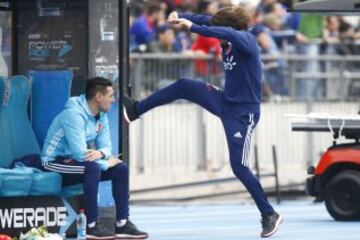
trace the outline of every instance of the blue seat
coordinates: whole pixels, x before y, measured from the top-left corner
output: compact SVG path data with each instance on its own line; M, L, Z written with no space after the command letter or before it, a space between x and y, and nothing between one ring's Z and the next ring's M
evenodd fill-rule
M35 70L29 71L28 75L32 82L32 109L31 107L32 124L36 137L41 148L43 147L43 144L46 137L47 131L52 121L64 108L66 102L70 96L71 86L73 75L72 71L68 70Z
M28 106L28 102L30 91L30 81L24 76L17 75L12 77L9 79L0 78L0 85L3 90L3 96L0 108L0 127L2 142L0 149L0 167L8 167L14 159L22 157L26 155L35 154L40 154L40 149L29 121L27 112Z
M31 175L31 186L28 195L33 196L57 196L60 194L62 187L62 178L60 174L53 172L44 172L40 170L42 163L39 155L28 155L19 159L15 159L11 165L9 170L14 171L15 173L19 172L23 173L27 173L27 175ZM1 174L2 169L0 169L0 178L6 181L6 176L3 174ZM6 172L9 174L12 172Z
M0 196L26 196L30 195L30 191L32 183L32 171L29 169L12 169L0 168L0 177L2 185L1 184L0 192Z

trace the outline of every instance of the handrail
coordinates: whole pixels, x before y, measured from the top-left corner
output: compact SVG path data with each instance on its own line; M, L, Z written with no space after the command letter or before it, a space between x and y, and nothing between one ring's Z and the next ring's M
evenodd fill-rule
M274 55L268 54L262 54L261 56L262 60L274 60L281 59L285 60L302 61L316 60L329 61L342 61L346 62L351 61L360 61L360 55L336 55L328 54L315 56L311 56L302 54L278 54ZM155 59L178 60L187 60L191 59L210 60L215 60L214 55L208 54L186 53L130 53L130 59Z

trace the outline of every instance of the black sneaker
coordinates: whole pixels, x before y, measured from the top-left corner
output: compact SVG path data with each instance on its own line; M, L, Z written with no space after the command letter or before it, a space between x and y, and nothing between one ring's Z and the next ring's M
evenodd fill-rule
M87 239L91 239L95 240L100 239L110 240L111 239L115 239L115 237L114 233L107 229L104 225L100 222L95 224L95 226L91 228L87 227Z
M125 95L123 99L123 104L124 108L123 112L125 119L128 123L135 120L139 117L136 112L136 107L137 101L136 101Z
M279 226L283 221L283 217L277 213L276 212L270 215L262 216L261 222L262 224L262 228L261 237L266 238L266 237L270 237L272 235L277 231Z
M118 240L119 239L144 239L148 238L148 233L138 230L136 226L129 220L128 219L126 223L124 226L120 227L115 226L115 234Z

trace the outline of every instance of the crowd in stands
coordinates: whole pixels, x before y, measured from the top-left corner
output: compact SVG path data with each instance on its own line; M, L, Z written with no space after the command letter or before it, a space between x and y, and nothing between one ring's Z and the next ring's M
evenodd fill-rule
M304 13L287 12L292 0L261 0L257 5L251 1L243 2L238 0L236 4L245 5L252 17L251 29L255 35L262 53L274 57L263 61L264 65L264 72L265 92L285 96L289 94L288 82L286 74L287 62L277 56L283 53L290 53L305 54L309 56L317 56L321 54L360 54L359 48L354 48L355 43L360 40L360 22L358 18L349 18L341 16L327 16ZM228 0L162 0L132 0L130 8L130 51L135 52L170 53L185 53L210 54L219 59L221 55L221 49L219 40L200 36L167 24L166 19L169 13L173 11L198 13L209 15L213 15L220 9L224 7L233 6L234 1ZM296 84L296 93L299 98L320 98L324 93L323 83L321 79L300 79ZM319 62L308 60L298 66L303 71L319 72L323 66ZM204 74L209 74L210 69L208 65L201 66L201 62L197 62L198 70Z

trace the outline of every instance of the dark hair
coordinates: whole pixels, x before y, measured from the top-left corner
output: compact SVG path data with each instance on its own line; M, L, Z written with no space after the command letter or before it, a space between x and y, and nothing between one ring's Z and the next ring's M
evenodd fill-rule
M86 84L85 96L87 100L89 100L95 97L98 92L100 92L104 95L107 91L107 87L112 87L112 82L108 79L101 77L96 77L88 80Z
M204 14L205 13L206 15L206 11L208 7L211 3L209 0L205 0L203 1L199 1L197 7L197 12L202 13L200 14Z
M273 12L275 7L275 3L271 3L273 4L265 5L263 10L264 14L267 14Z
M158 2L150 1L150 3L149 1L145 7L147 15L153 15L151 14L156 13L162 10L160 4Z
M231 27L237 30L246 30L249 26L250 25L251 17L249 12L246 7L238 6L234 7L226 7L221 9L212 17L211 21L212 25L217 26L222 26Z

